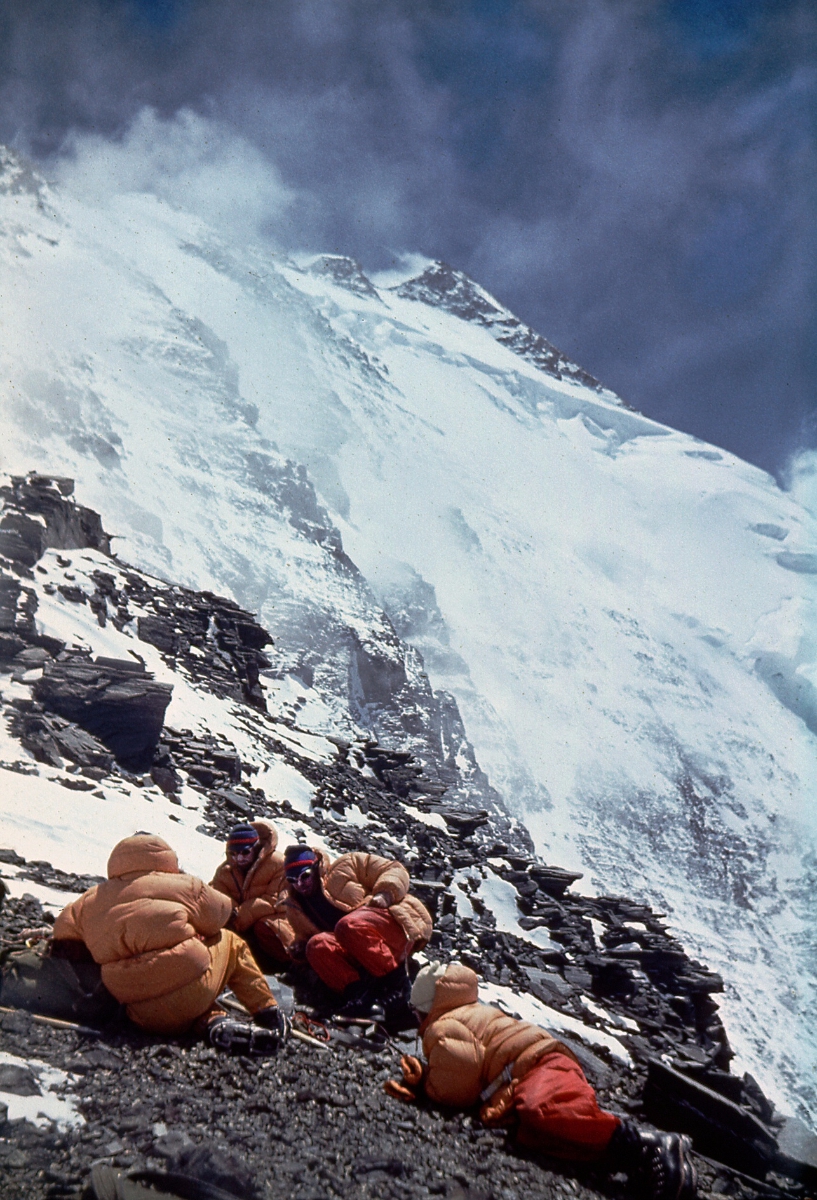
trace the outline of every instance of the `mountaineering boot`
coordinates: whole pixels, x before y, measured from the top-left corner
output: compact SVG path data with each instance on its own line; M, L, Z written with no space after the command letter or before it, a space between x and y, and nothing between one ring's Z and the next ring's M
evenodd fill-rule
M340 997L341 1003L336 1010L336 1015L350 1019L365 1019L375 1021L381 1021L385 1019L385 1012L379 1001L379 981L369 976L360 979L348 985Z
M411 983L406 964L402 962L398 967L378 980L379 988L379 1000L384 1012L386 1024L397 1029L408 1029L416 1026L416 1020L410 1006L411 990Z
M666 1132L650 1133L642 1131L642 1160L638 1170L638 1182L644 1195L650 1200L693 1200L697 1190L697 1172L691 1158L692 1143L689 1136Z
M230 1053L248 1053L251 1039L251 1027L245 1023L225 1016L216 1016L208 1023L205 1033L205 1039L209 1045L218 1050Z
M268 1056L276 1053L281 1039L276 1031L269 1030L224 1016L217 1016L208 1023L205 1033L205 1039L208 1044L219 1051L235 1055Z
M697 1187L697 1173L691 1158L692 1143L689 1137L675 1133L651 1132L639 1129L632 1121L623 1120L612 1136L607 1153L610 1170L626 1172L636 1194L643 1200L694 1200Z

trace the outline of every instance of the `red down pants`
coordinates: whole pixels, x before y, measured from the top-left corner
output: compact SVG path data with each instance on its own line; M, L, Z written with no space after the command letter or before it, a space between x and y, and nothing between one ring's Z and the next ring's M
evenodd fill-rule
M556 1052L547 1056L517 1083L514 1095L514 1106L520 1122L517 1137L522 1144L555 1157L590 1162L600 1157L606 1149L614 1131L620 1123L619 1118L599 1108L594 1091L576 1062L564 1054Z
M313 935L307 943L306 952L307 961L325 984L337 991L342 991L350 984L360 979L359 967L376 977L382 977L404 962L410 949L409 940L396 920L387 910L368 906L363 906L347 914L339 920L333 932L323 932Z

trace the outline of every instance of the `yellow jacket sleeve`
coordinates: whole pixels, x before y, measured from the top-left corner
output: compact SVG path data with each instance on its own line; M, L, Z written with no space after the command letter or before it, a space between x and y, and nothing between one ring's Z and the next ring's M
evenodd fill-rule
M82 914L85 898L91 893L87 892L70 903L58 914L53 927L53 939L58 940L65 940L84 941L82 926ZM97 890L93 888L91 892Z
M442 1018L434 1025L432 1037L424 1039L428 1065L425 1078L425 1090L430 1100L443 1104L458 1107L470 1107L480 1099L484 1049L480 1042L462 1022Z
M392 903L396 904L402 901L408 893L410 881L406 868L397 861L370 854L355 854L358 880L368 894L375 895L387 891L391 894Z
M194 880L192 902L190 906L190 922L199 934L206 936L214 936L225 926L231 915L233 906L232 899L199 880Z

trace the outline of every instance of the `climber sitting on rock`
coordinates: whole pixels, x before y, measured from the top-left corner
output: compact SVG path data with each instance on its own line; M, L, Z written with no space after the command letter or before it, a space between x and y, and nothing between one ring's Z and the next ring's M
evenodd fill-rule
M384 1087L392 1096L413 1101L421 1088L432 1102L466 1109L481 1102L480 1117L488 1125L515 1125L518 1142L553 1157L604 1164L612 1172L625 1171L638 1192L651 1200L692 1200L696 1190L696 1172L690 1157L690 1138L673 1133L649 1133L599 1107L596 1096L571 1051L540 1027L509 1016L494 1007L478 1002L478 978L474 971L458 963L433 963L419 971L411 991L411 1004L421 1020L420 1030L426 1066L413 1056L402 1057L404 1081L389 1080Z
M287 1023L243 938L224 928L232 913L231 900L197 878L181 872L175 852L160 837L140 832L117 843L108 860L108 879L69 904L54 921L52 956L78 959L84 947L101 967L102 981L136 1025L150 1032L176 1035L193 1029L218 1049L271 1054L287 1031ZM215 1000L228 986L253 1017L253 1026L229 1018Z
M409 894L409 874L401 863L363 852L348 853L332 862L321 852L304 845L289 845L284 856L288 897L285 908L286 919L295 934L288 951L293 959L305 957L320 979L339 996L339 1013L346 1016L380 1016L392 1022L408 1015L409 981L406 963L411 951L425 946L432 932L431 916L421 902Z
M228 835L225 860L218 868L211 886L231 899L234 911L229 925L245 937L252 939L263 952L277 962L288 962L287 947L295 938L286 920L279 920L285 886L283 854L276 853L278 835L273 826L261 821L250 823L237 825Z

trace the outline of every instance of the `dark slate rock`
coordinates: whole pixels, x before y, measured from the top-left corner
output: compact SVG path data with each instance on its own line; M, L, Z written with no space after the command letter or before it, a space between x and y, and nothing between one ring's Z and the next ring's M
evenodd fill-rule
M21 1096L31 1096L40 1094L40 1089L30 1068L7 1063L0 1063L0 1091Z
M81 791L90 791L95 789L95 784L87 779L75 777L66 777L59 780L60 785L70 790Z
M744 1082L742 1078L711 1067L709 1056L704 1053L706 1061L701 1069L694 1063L689 1061L690 1051L701 1048L693 1046L685 1046L676 1048L676 1057L671 1065L696 1079L708 1087L738 1104L744 1103L745 1097Z
M165 618L156 616L146 616L137 618L137 632L139 639L152 645L167 654L174 655L178 653L181 643L179 636L174 630L172 622Z
M556 867L534 864L530 868L530 875L542 891L557 898L561 897L571 885L584 877L581 873L572 872Z
M725 991L722 977L717 974L697 965L697 969L689 969L676 973L676 982L680 988L691 993L711 994Z
M756 1116L724 1096L653 1058L648 1062L648 1075L643 1101L646 1114L661 1127L691 1134L697 1149L714 1158L760 1179L764 1178L776 1154L775 1135Z
M59 584L56 589L67 601L74 603L86 603L88 598L85 592L78 585L63 584Z
M0 660L5 662L15 658L26 648L26 642L21 638L15 634L7 632L0 632ZM10 612L10 610L4 610L0 604L0 628L2 628L3 612ZM7 619L8 626L13 628L14 620L13 615Z
M215 796L223 801L225 804L236 812L243 816L251 817L254 811L253 806L247 797L233 790L219 790L215 792Z
M94 660L95 665L105 668L111 668L120 674L129 675L141 675L145 674L145 664L141 661L136 661L129 659L120 659L101 656L97 656Z
M528 978L531 992L548 1005L555 1005L561 1008L577 993L577 988L558 974L526 966L524 971Z
M0 555L30 568L39 560L46 547L45 535L46 531L43 525L26 514L13 511L6 511L0 520Z
M479 827L488 823L489 813L483 809L476 809L472 810L449 807L442 805L433 805L429 811L440 814L446 823L463 837L472 833Z
M580 967L567 964L564 969L564 975L567 982L580 990L587 992L592 990L593 986L593 976L587 971Z
M17 620L17 608L22 589L20 583L12 577L0 571L0 630L9 635L4 645L9 648L15 643L13 631L15 631ZM19 649L23 649L26 643L19 637Z
M38 761L61 767L63 758L86 768L101 768L105 774L113 767L114 756L99 740L76 724L55 715L34 710L16 715L12 723L13 732Z
M218 781L223 778L220 772L205 764L188 766L188 773L192 779L199 783L204 787L210 788Z
M27 670L42 665L52 657L48 651L42 647L36 646L28 646L15 656L15 664L24 665Z
M5 502L7 510L20 509L24 514L44 517L43 548L68 549L92 548L110 554L110 537L104 532L100 516L92 510L78 505L69 498L73 490L73 481L42 476L33 473L26 477L12 477L11 486L0 489L0 498Z
M167 795L172 795L176 793L181 789L183 781L176 771L170 767L155 765L151 767L150 773L152 781Z
M156 682L149 672L135 673L129 663L126 667L92 662L88 657L75 656L47 664L42 677L33 685L33 696L47 708L93 734L124 764L136 768L149 765L163 724L164 714L172 694L172 685Z

